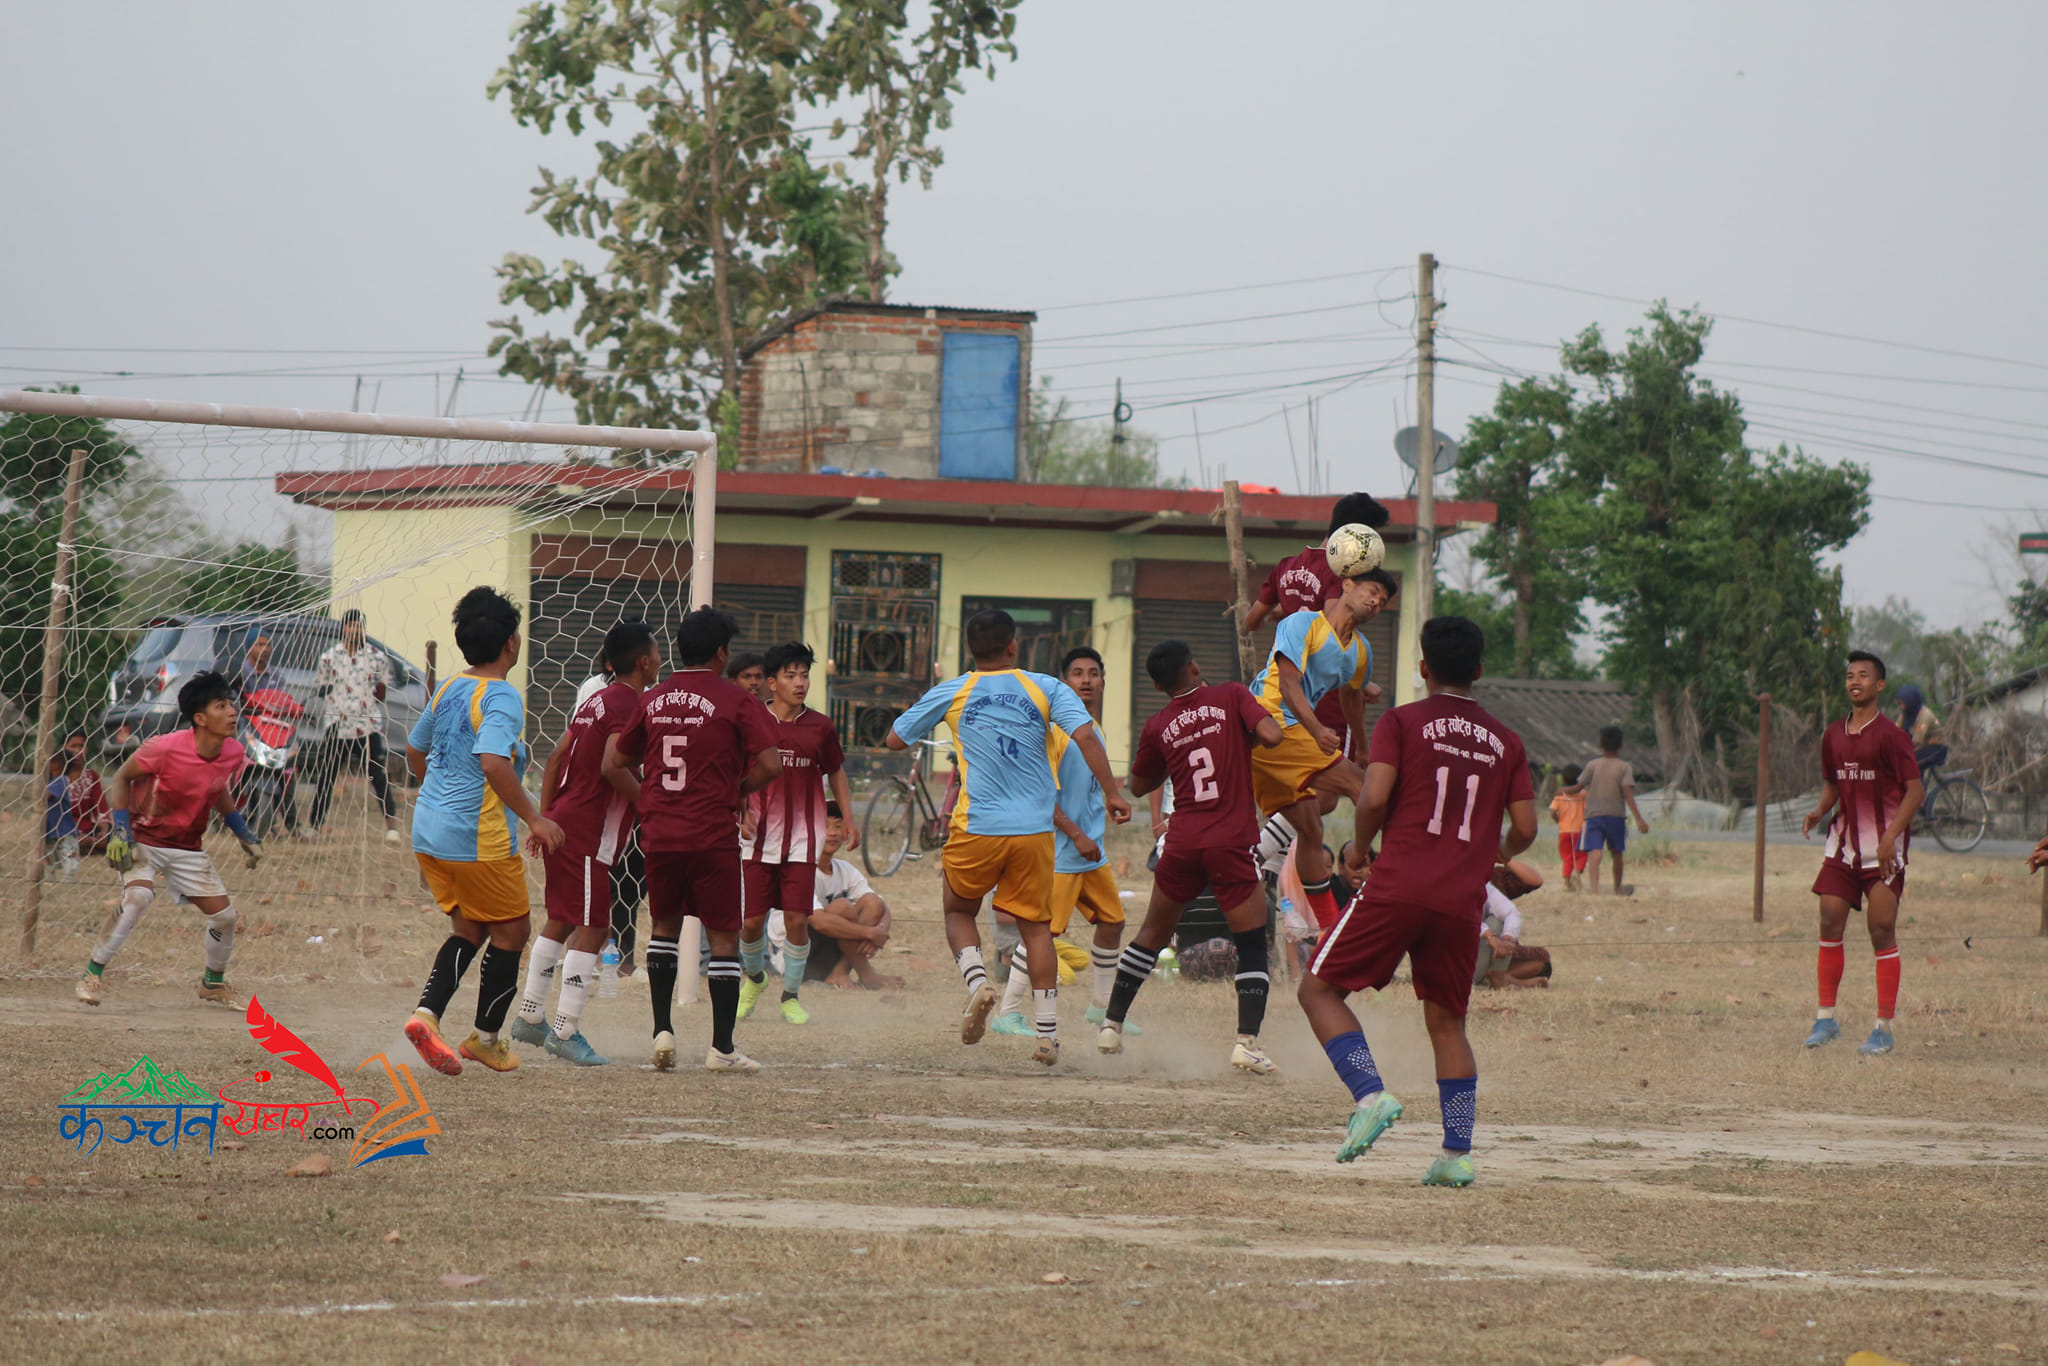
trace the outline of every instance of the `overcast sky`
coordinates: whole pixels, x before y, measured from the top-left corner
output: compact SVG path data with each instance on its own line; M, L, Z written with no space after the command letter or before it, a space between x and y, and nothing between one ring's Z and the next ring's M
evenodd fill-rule
M1939 625L1971 622L1999 609L1986 569L2048 502L2048 353L2038 152L2048 91L2037 70L2048 20L2031 6L1497 4L1024 2L1017 64L969 84L934 189L894 197L899 302L1039 309L1036 363L1083 412L1106 412L1116 377L1172 469L1308 488L1404 489L1389 438L1414 410L1406 359L1417 252L1435 252L1445 311L1438 426L1454 434L1490 403L1499 370L1553 368L1556 340L1598 321L1616 338L1658 296L1717 315L1707 371L1742 395L1755 440L1869 464L1877 497L1870 527L1843 557L1852 603L1906 596ZM569 137L539 138L483 97L517 7L490 3L147 6L77 0L11 9L1 57L0 386L67 381L114 394L348 408L357 386L384 411L430 411L464 367L458 413L516 415L528 396L481 357L497 305L492 267L508 249L559 257L565 248L524 211L537 165L580 169L587 154ZM1323 475L1309 466L1311 398Z

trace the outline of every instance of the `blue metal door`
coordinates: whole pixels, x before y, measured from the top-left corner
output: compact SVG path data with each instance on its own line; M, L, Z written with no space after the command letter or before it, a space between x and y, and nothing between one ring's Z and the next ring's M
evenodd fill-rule
M940 476L968 479L1009 480L1016 478L1020 339L1014 335L949 330L943 337L940 431Z

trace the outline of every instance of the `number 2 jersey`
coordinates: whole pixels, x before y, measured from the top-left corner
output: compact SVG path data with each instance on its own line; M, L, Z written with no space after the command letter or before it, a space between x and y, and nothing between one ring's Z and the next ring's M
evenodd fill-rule
M1174 802L1165 840L1168 851L1209 848L1251 849L1259 840L1259 812L1252 795L1250 756L1258 726L1270 713L1241 683L1207 684L1175 696L1147 722L1132 763L1132 779L1145 785L1170 777Z
M642 759L639 842L645 853L731 849L737 861L741 782L759 752L777 747L776 725L763 703L752 693L707 668L678 670L643 695L640 714L618 740L621 755Z
M1440 693L1387 711L1374 726L1368 764L1388 764L1398 771L1376 861L1360 895L1361 904L1387 903L1419 907L1480 922L1485 902L1485 888L1497 862L1504 811L1511 802L1534 798L1522 740L1469 698Z

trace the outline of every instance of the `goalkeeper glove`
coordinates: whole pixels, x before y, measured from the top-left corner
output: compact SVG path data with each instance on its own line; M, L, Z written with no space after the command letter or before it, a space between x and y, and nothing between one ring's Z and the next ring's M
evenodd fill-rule
M105 852L109 863L116 871L124 874L132 870L135 862L130 814L125 808L111 812L112 832L108 839Z
M229 812L224 818L224 823L242 845L246 858L245 868L252 870L258 866L263 856L263 846L248 825L242 811Z

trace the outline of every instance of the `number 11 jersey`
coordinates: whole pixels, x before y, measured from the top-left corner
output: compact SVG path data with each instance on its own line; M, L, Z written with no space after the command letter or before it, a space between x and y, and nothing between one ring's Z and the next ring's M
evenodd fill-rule
M1377 859L1360 896L1361 904L1388 903L1424 908L1480 922L1486 886L1497 860L1504 812L1509 803L1534 797L1522 740L1469 698L1439 693L1385 712L1372 731L1368 763L1393 765L1398 771Z

